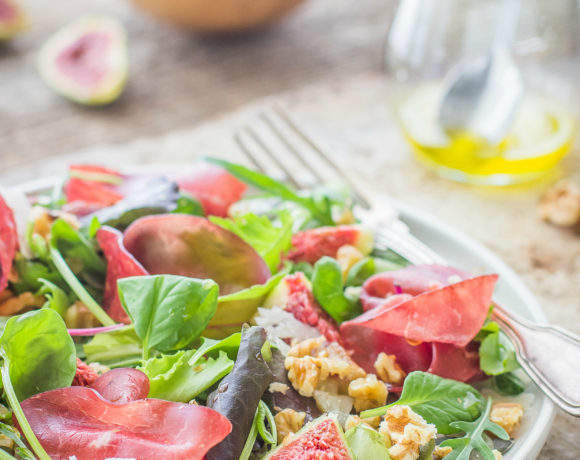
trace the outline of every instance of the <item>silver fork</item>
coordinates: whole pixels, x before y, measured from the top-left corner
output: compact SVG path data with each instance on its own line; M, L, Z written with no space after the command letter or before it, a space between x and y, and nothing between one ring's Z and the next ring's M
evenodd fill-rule
M366 218L373 218L376 223L381 222L380 229L375 231L375 244L382 249L390 249L414 264L447 264L444 259L412 235L406 225L395 217L391 208L386 211L383 203L381 208L370 190L354 176L339 168L334 162L294 121L280 106L274 106L260 113L255 121L244 126L235 134L235 141L255 168L262 172L277 175L299 189L337 178L351 187L357 210ZM495 304L493 317L500 325L505 334L512 340L518 361L530 378L552 401L566 412L574 416L580 416L580 337L560 327L535 324ZM301 175L299 171L305 171L307 176Z

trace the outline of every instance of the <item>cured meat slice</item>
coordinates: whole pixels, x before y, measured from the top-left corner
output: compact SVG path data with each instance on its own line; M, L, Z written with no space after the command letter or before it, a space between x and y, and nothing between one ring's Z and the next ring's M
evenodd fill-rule
M94 390L86 387L75 386L44 392L27 399L21 403L24 413L40 442L53 460L67 460L75 455L78 460L90 460L112 458L133 458L138 459L161 458L165 460L192 460L203 459L208 450L227 436L231 431L231 424L226 417L211 409L198 405L178 403L154 399L142 399L119 405L106 400Z
M114 321L130 324L130 319L122 306L118 293L117 285L117 281L122 278L133 276L140 276L149 274L141 264L126 249L123 244L123 236L121 232L113 228L105 226L99 229L96 236L107 262L107 269L105 289L103 301L103 306Z
M142 372L136 369L130 368L120 368L110 370L99 377L89 386L96 391L105 399L114 403L126 403L146 398L149 392L150 384L148 377Z
M174 174L169 177L178 183L180 189L192 195L201 203L206 215L214 215L222 217L227 217L229 206L239 200L240 200L247 188L247 186L225 170L215 165L200 163L193 169L184 173Z
M8 278L9 278L18 245L18 238L15 220L12 211L0 195L0 292L4 291L8 284Z

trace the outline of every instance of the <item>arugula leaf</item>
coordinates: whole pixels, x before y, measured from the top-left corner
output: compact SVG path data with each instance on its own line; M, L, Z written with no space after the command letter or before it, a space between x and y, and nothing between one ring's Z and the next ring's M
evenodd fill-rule
M187 363L196 352L195 350L182 350L172 355L164 355L150 359L139 369L149 377L150 385L149 397L179 402L188 402L220 380L231 371L235 362L228 358L225 352L220 351L217 359L211 358L197 360L193 367Z
M315 263L312 279L312 288L314 296L324 310L339 324L342 322L357 316L361 313L361 308L358 302L354 302L345 297L343 290L342 271L340 266L336 260L328 256L324 256Z
M61 317L52 309L41 309L10 318L7 322L0 340L0 355L4 361L1 370L2 382L7 399L24 435L39 460L51 460L31 429L19 401L38 393L70 385L76 372L76 356L74 344ZM21 453L26 455L26 451L22 449Z
M133 325L120 329L98 334L94 336L91 340L83 345L83 350L86 355L87 362L97 362L111 368L122 367L131 367L141 362L142 350L141 341L136 334Z
M518 376L511 372L499 375L493 377L492 384L493 388L499 393L503 395L513 396L521 394L525 391L525 386L522 380Z
M369 459L380 460L390 460L388 449L383 440L382 435L369 426L364 423L360 423L346 431L345 435L345 439L352 453L355 460L365 460Z
M14 291L19 294L25 292L35 292L42 288L42 284L39 279L45 279L64 289L67 285L55 267L48 261L34 260L28 259L18 253L14 262L14 267L18 275L18 281L12 284Z
M495 376L511 372L519 367L513 346L509 339L500 329L498 324L492 321L490 321L485 324L477 335L474 340L481 342L479 349L480 367L486 374Z
M143 342L143 359L148 359L151 349L156 349L162 352L166 352L176 350L189 344L204 330L216 311L219 287L213 280L203 280L173 275L155 275L124 278L118 281L119 294L123 306L134 324L136 333Z
M466 433L464 437L446 440L439 444L443 447L447 446L452 447L453 451L444 457L450 460L469 460L470 456L473 451L477 451L484 460L496 460L493 452L484 439L484 432L487 431L504 440L509 440L509 436L503 428L489 420L489 416L492 402L490 397L479 418L472 422L460 421L452 422L451 426Z
M210 221L236 234L255 249L267 264L270 269L271 273L277 272L281 259L281 255L287 251L291 245L292 231L293 222L287 210L279 213L279 222L272 222L267 216L258 216L251 213L231 219L226 219L214 216L209 217Z
M15 390L17 397L22 400L38 393L70 385L76 372L76 357L74 344L60 315L51 309L40 309L13 317L7 321L4 331L0 339L0 351L8 365L10 379Z
M269 194L297 204L306 209L311 213L313 218L319 221L321 225L335 225L331 215L331 210L328 201L319 198L307 197L301 196L288 186L275 180L268 176L239 165L221 159L205 157L204 160L211 163L219 165L240 180L252 186Z
M44 306L55 310L63 319L71 303L70 299L65 291L55 284L45 279L41 278L38 280L42 285L37 294L45 296L47 300Z
M451 434L457 431L452 422L459 421L472 421L481 413L484 399L478 391L470 385L450 379L446 379L426 372L415 371L409 374L405 380L400 399L393 403L382 407L361 412L361 417L366 418L385 414L388 409L395 405L408 405L428 422L435 425L440 434Z

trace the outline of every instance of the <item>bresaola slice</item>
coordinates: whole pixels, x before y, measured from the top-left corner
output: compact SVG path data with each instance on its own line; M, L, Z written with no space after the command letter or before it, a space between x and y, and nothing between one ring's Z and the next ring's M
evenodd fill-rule
M104 399L114 403L126 403L147 398L150 388L150 383L147 375L137 369L129 368L117 368L109 371L98 377L89 387L98 392Z
M207 407L153 399L137 399L145 393L144 381L134 374L141 372L134 369L117 369L112 375L110 370L99 378L104 385L101 390L110 396L114 394L118 401L129 401L114 403L93 389L85 387L68 387L38 394L21 402L22 408L32 428L42 445L53 460L67 460L75 455L78 460L89 460L111 458L159 458L171 460L192 460L204 458L208 450L222 440L231 432L232 426L226 417ZM125 385L134 378L135 385ZM135 394L134 388L142 388ZM127 392L129 386L134 389Z
M340 332L346 346L354 351L353 358L368 371L372 371L375 358L381 352L396 355L398 363L407 373L416 370L428 371L438 375L463 381L473 380L481 374L479 367L477 352L470 343L483 324L487 316L497 276L491 275L469 278L467 274L456 269L434 266L417 266L373 276L364 284L361 299L365 313L356 318L341 325Z
M104 254L107 264L107 270L105 288L103 302L103 306L112 319L118 322L129 324L130 320L121 303L117 288L117 280L123 278L133 276L140 276L148 274L144 267L126 249L123 244L123 234L119 231L110 227L102 227L97 232L97 240Z
M271 277L268 266L255 250L235 234L201 217L186 215L172 214L142 217L129 226L125 232L123 240L124 246L150 274L171 274L205 279L210 278L220 285L220 295L226 295L256 285L263 284Z
M0 195L0 292L4 291L8 284L8 278L9 278L18 245L18 236L14 216L12 211Z

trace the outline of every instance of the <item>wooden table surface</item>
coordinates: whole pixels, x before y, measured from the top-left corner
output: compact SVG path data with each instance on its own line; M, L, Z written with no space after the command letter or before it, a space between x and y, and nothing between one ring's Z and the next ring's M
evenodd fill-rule
M381 65L381 49L395 2L380 0L312 0L303 5L284 21L268 29L239 36L203 37L158 22L138 10L127 0L60 0L48 3L44 0L20 0L29 11L31 29L0 49L0 170L95 144L121 142L143 136L152 136L192 126L209 117L238 107L258 97L298 87L327 78L379 69ZM44 85L37 73L35 60L38 49L51 33L67 22L87 13L107 13L118 17L126 26L129 39L131 76L126 92L118 102L107 108L84 108L63 100Z
M536 202L547 184L510 192L473 190L438 179L413 162L383 103L382 75L373 74L350 80L350 76L381 69L381 48L393 9L392 3L376 0L311 0L286 20L272 29L239 37L200 37L168 27L142 15L122 0L62 0L47 7L46 0L26 0L33 25L28 32L0 50L0 185L63 171L69 162L102 162L106 164L189 161L196 153L230 156L233 148L231 133L251 116L252 108L193 129L199 123L242 106L257 98L285 91L289 92L276 99L286 104L343 165L367 178L377 189L435 214L489 247L514 268L539 299L550 321L580 333L580 238L572 232L559 230L539 222L535 215ZM117 14L127 26L131 50L131 78L125 95L112 107L97 109L79 107L62 100L43 85L35 70L35 53L45 38L58 26L88 11ZM548 460L577 459L580 455L577 435L580 431L580 421L560 413L539 458ZM561 171L580 173L580 149L564 161Z

